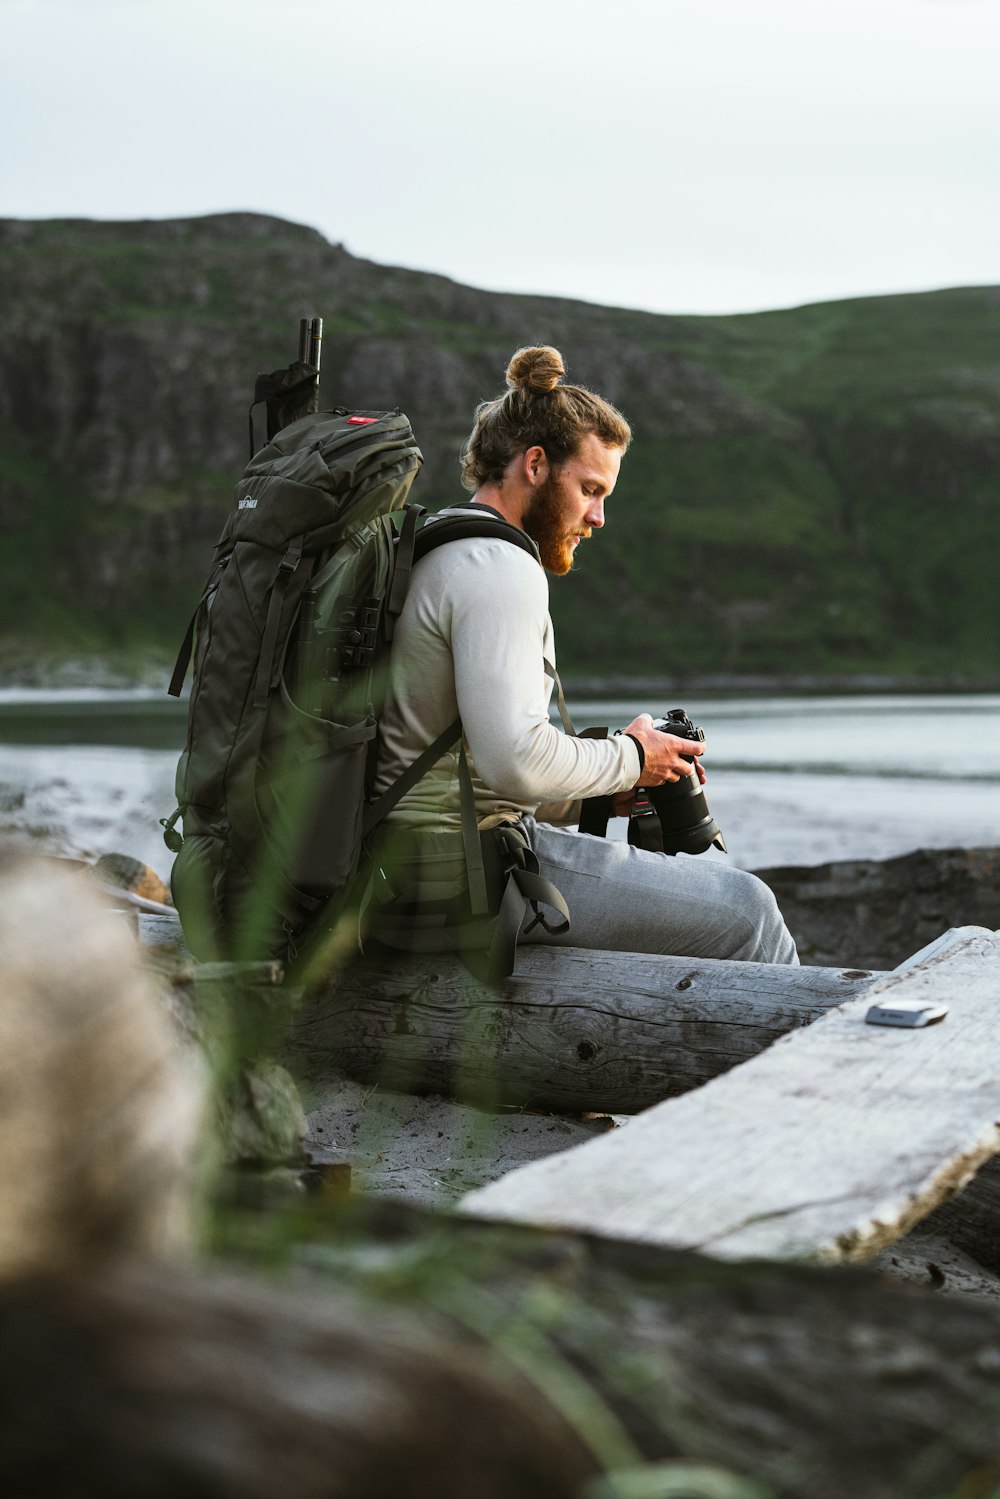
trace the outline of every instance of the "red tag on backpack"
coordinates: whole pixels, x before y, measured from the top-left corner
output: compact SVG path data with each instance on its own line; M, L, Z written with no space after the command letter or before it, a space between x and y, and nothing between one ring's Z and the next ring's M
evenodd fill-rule
M364 425L376 423L378 418L362 416L350 416L347 421L347 425Z

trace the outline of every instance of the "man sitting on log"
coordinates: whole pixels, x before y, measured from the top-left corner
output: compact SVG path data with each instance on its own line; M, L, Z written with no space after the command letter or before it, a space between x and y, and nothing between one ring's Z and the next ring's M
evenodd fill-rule
M702 743L657 731L649 714L639 715L621 735L600 739L561 734L548 719L555 655L546 571L561 576L571 570L577 546L601 526L632 433L613 405L583 387L565 384L563 358L551 347L519 349L508 366L506 394L480 405L463 456L463 482L474 498L429 520L429 528L457 514L500 517L534 542L528 550L501 537L466 537L432 549L415 564L407 601L396 627L376 792L385 790L460 717L463 736L403 798L387 820L385 865L395 897L376 920L375 935L392 945L428 948L451 946L445 934L466 878L461 839L463 779L481 834L502 825L526 842L542 874L560 890L571 912L572 928L560 930L540 915L525 920L521 941L672 955L797 963L795 946L769 889L752 875L717 861L682 855L672 857L576 831L582 799L610 795L616 815L628 813L639 785L657 786L701 771Z

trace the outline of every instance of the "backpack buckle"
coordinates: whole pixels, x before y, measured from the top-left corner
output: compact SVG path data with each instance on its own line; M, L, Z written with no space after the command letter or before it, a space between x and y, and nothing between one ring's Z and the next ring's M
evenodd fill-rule
M372 668L375 658L380 607L378 597L367 597L355 610L345 610L341 617L342 629L340 655L340 671L349 671Z
M183 839L180 833L175 830L175 825L182 814L182 810L179 806L170 817L158 819L164 830L163 840L169 851L175 854L179 853L183 845Z

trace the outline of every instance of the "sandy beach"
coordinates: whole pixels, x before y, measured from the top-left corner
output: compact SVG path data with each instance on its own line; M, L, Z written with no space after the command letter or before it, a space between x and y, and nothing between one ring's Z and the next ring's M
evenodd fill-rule
M595 1115L569 1116L522 1110L487 1113L436 1095L420 1097L370 1087L345 1078L321 1090L306 1091L309 1155L316 1163L349 1161L353 1190L446 1210L467 1193L533 1161L580 1146L611 1129L628 1128L628 1116ZM1000 1279L954 1245L935 1224L933 1217L869 1262L870 1273L903 1282L932 1294L1000 1302Z

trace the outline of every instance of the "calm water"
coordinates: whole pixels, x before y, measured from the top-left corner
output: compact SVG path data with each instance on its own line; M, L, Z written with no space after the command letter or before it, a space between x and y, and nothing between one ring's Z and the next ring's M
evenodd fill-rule
M751 869L784 863L814 863L842 857L886 857L920 847L1000 844L1000 695L787 697L764 699L688 697L682 705L706 730L709 803L727 838L731 861ZM104 693L45 694L0 690L0 828L29 837L42 849L87 855L113 850L135 854L166 875L170 863L156 820L173 810L172 778L184 728L184 707L160 696ZM677 705L672 701L645 705L608 701L569 704L577 725L625 725L645 706L657 714Z
M749 869L788 863L812 864L838 858L888 857L920 847L1000 845L1000 695L784 697L754 699L690 698L682 705L705 730L708 804L724 832L732 861ZM621 701L587 705L578 722L625 724L634 716L631 704Z

